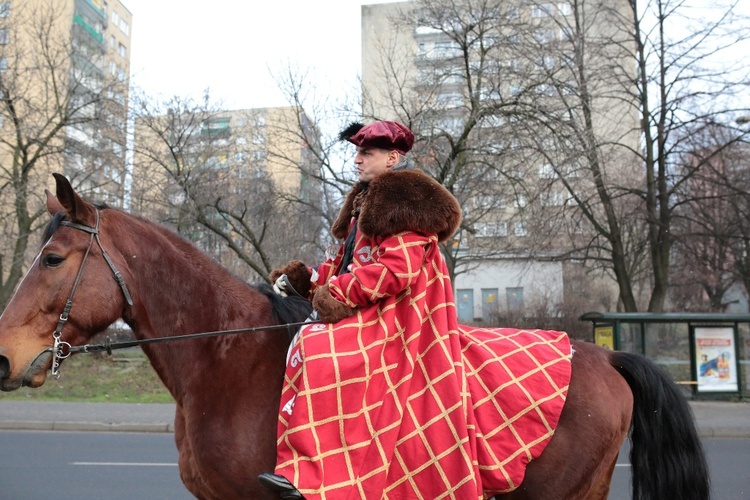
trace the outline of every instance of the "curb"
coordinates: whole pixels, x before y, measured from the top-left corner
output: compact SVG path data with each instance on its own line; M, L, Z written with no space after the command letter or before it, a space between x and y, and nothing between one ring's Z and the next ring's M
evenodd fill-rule
M700 438L726 438L745 439L750 438L750 429L734 428L722 428L706 427L698 429L698 434Z
M149 433L174 433L174 427L173 423L167 424L132 424L126 423L122 424L112 423L88 422L53 422L31 421L18 422L10 421L0 421L0 430L54 431L102 432L126 432Z

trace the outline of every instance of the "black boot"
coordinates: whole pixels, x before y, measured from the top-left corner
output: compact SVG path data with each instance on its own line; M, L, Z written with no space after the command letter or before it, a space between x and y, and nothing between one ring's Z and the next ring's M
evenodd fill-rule
M271 490L271 491L278 492L281 498L285 500L304 500L304 498L301 494L285 477L271 473L263 473L258 476L259 482L264 486Z

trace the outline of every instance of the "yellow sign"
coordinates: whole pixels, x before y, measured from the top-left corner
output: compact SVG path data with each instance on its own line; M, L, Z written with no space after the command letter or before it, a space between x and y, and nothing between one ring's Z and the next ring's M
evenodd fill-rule
M614 341L613 326L599 326L594 329L595 344L609 349L614 350Z

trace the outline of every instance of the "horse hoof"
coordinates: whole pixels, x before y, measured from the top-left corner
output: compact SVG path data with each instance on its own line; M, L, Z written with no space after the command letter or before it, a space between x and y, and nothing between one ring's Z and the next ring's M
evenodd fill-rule
M304 498L301 494L285 477L270 473L261 473L258 477L259 482L264 486L272 491L279 493L280 497L285 500L304 500Z

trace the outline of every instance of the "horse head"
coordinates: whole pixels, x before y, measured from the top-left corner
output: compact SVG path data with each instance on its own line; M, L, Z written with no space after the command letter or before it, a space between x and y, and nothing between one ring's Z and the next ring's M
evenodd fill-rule
M53 218L45 231L39 252L0 317L0 391L13 391L23 386L38 387L44 383L53 361L52 347L55 335L62 341L72 346L84 344L95 334L103 330L121 316L131 299L123 282L120 287L113 277L116 266L128 276L126 264L120 253L106 254L106 248L112 248L117 232L107 223L117 211L101 209L85 201L75 192L66 178L54 173L56 183L56 197L47 190L47 210Z

